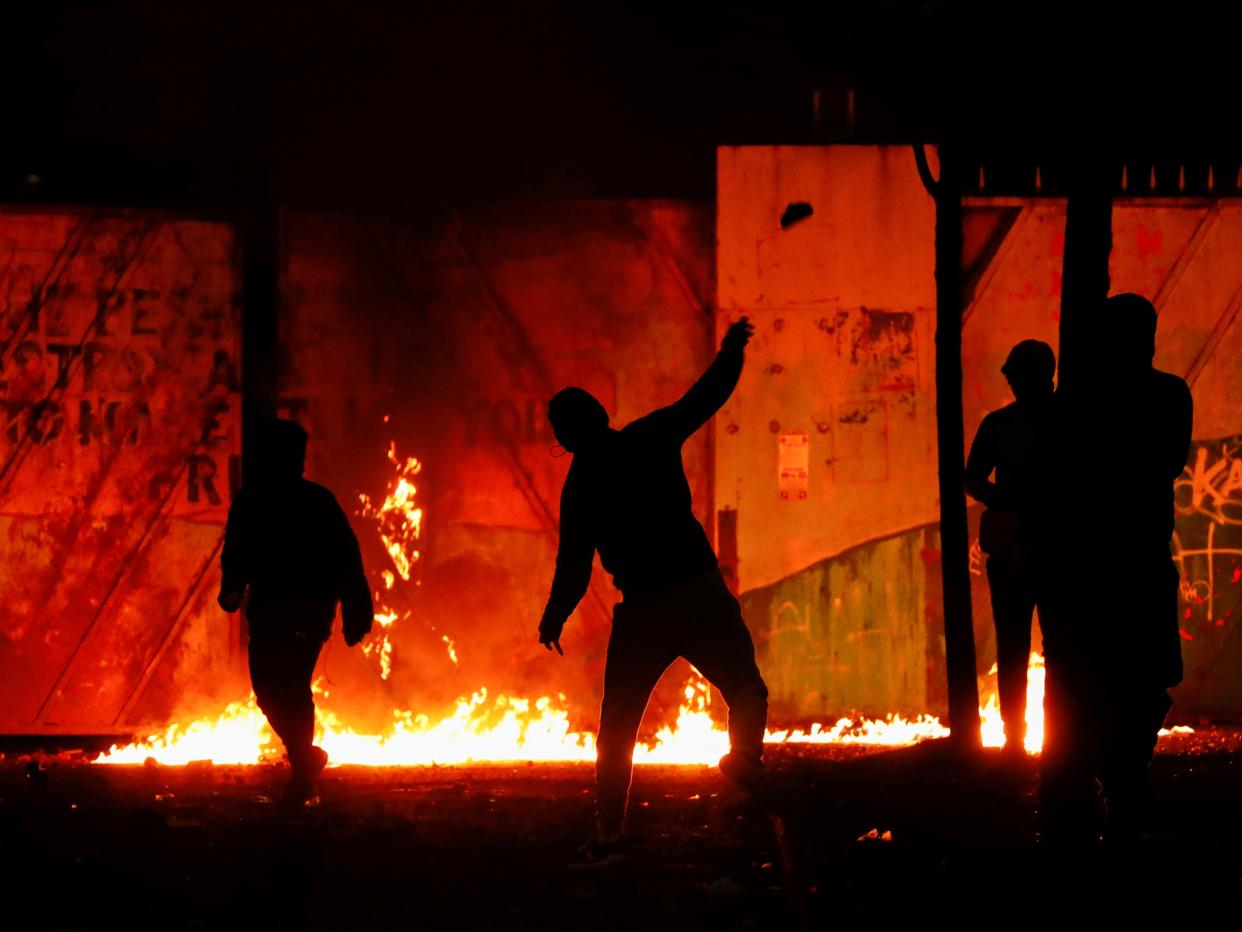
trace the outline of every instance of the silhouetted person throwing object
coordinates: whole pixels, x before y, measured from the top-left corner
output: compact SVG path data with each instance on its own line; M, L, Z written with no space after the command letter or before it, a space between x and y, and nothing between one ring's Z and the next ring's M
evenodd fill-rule
M315 718L311 679L320 653L330 634L338 600L341 604L345 643L356 646L372 628L373 608L370 587L364 572L358 542L341 507L328 489L303 478L308 436L298 423L277 419L265 431L257 460L246 464L245 484L230 507L221 561L222 577L219 605L227 612L238 611L248 590L245 607L249 630L249 667L254 694L271 727L284 743L292 773L285 801L297 805L314 795L315 780L327 764L327 753L313 744Z
M1031 642L1031 629L1036 600L1031 532L1025 521L1033 488L1037 454L1036 450L1052 400L1056 359L1050 346L1037 340L1025 340L1014 346L1001 370L1015 395L1014 402L984 417L972 445L966 467L966 488L969 494L987 507L980 522L980 547L987 555L986 568L995 627L999 701L1006 734L1006 750L1016 754L1024 753L1027 673Z
M619 431L612 428L603 405L581 388L566 388L552 397L547 410L557 441L574 456L561 496L559 548L551 591L539 628L540 643L559 652L563 624L588 590L595 550L624 597L615 607L606 664L597 756L597 807L595 833L582 854L594 860L620 849L637 732L651 692L667 667L680 656L689 661L721 692L729 707L730 753L719 762L724 775L744 787L756 787L764 780L762 757L768 695L738 603L726 585L706 533L691 511L691 495L681 459L681 445L725 403L737 384L753 328L745 317L729 327L715 361L678 402L644 416Z
M1183 379L1153 368L1157 314L1150 301L1133 293L1109 297L1093 326L1092 366L1074 392L1057 398L1047 434L1047 486L1040 506L1039 577L1041 619L1047 663L1046 738L1041 791L1045 830L1050 836L1077 842L1095 837L1096 779L1103 788L1109 837L1125 841L1139 829L1148 799L1148 769L1160 729L1172 704L1167 690L1182 680L1182 660L1177 612L1179 576L1169 550L1174 524L1173 484L1186 464L1191 439L1192 397ZM1104 475L1108 483L1099 486L1092 478Z

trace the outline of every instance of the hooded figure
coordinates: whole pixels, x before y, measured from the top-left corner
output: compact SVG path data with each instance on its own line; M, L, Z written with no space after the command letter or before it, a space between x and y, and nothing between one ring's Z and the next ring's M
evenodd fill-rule
M327 753L313 745L314 709L311 680L320 653L330 633L338 602L342 605L343 631L347 645L354 646L371 630L373 614L372 598L356 537L343 510L329 489L303 478L308 435L295 421L275 420L264 430L256 460L247 464L246 482L230 508L221 560L222 578L218 603L227 613L239 610L245 597L250 677L257 702L285 746L292 773L287 800L300 803L314 793L314 781L327 763Z
M966 466L966 489L971 496L986 506L980 522L980 547L987 555L986 568L995 628L999 699L1006 737L1006 750L1022 755L1026 733L1027 668L1031 645L1031 629L1036 604L1029 523L1030 500L1036 468L1037 449L1052 400L1056 361L1051 347L1040 341L1026 339L1013 347L1002 369L1016 400L984 417L973 442Z
M1134 293L1110 297L1091 319L1089 357L1093 366L1073 393L1057 396L1046 429L1036 508L1036 576L1047 666L1045 747L1041 791L1046 834L1072 839L1094 834L1095 784L1098 779L1106 801L1109 833L1120 840L1135 833L1140 824L1148 797L1147 772L1159 731L1172 704L1167 690L1182 680L1182 662L1177 614L1179 577L1169 549L1174 525L1173 486L1189 456L1193 407L1189 388L1180 377L1153 368L1157 315L1150 301Z

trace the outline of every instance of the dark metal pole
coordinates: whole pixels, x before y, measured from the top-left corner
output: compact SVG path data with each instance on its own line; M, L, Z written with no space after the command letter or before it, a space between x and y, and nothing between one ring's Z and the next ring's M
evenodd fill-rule
M282 289L283 233L282 210L271 198L260 197L242 213L238 230L242 252L242 478L253 462L263 423L276 416L278 387L278 323ZM239 620L233 650L239 669L244 671L248 634L245 612L235 615Z
M280 303L281 276L280 272L282 236L280 210L274 203L263 203L252 207L244 214L241 225L242 269L242 351L243 432L242 441L243 468L254 452L257 433L264 421L275 416L277 408L278 314Z
M1090 333L1091 315L1102 305L1109 292L1109 259L1111 248L1112 191L1116 180L1110 178L1108 164L1096 163L1079 169L1069 179L1065 237L1064 243L1059 345L1058 387L1062 392L1073 391L1081 382L1090 352Z
M931 187L936 200L935 269L937 303L935 340L941 554L946 661L948 685L949 722L953 740L965 748L979 747L981 741L969 563L967 512L964 485L964 427L962 393L962 208L961 203L962 169L957 151L944 144L940 148L940 178ZM920 146L915 148L921 174L927 183L931 178Z

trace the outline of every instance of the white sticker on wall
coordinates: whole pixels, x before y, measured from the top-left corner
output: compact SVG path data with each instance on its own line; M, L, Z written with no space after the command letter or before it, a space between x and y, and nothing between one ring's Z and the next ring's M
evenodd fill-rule
M779 433L778 483L781 500L802 500L807 498L809 454L809 435L805 432Z

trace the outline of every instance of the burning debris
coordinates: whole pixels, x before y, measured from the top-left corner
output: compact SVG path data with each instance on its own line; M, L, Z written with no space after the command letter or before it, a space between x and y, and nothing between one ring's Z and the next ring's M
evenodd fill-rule
M359 732L332 710L319 707L315 740L337 765L397 766L453 765L523 761L552 762L593 762L597 737L590 731L572 731L565 695L526 697L496 695L482 685L469 696L459 697L448 712L437 718L407 709L394 709L387 729L379 733ZM379 504L360 493L360 516L371 521L393 565L375 574L383 585L375 590L377 627L363 651L377 658L382 679L390 679L394 649L390 636L397 621L411 617L412 610L397 611L384 598L405 598L401 587L418 584L412 571L421 558L419 547L424 516L414 479L423 469L417 457L399 458L394 442L387 452L395 471ZM279 760L281 749L252 695L246 702L232 702L219 714L169 726L164 732L110 751L96 761L102 764L139 764L149 760L171 766L209 759L218 764L252 765ZM729 749L728 732L712 718L710 686L695 670L683 688L683 697L674 722L659 729L650 743L636 746L635 764L714 765ZM950 734L938 718L926 714L910 720L892 713L882 719L842 717L832 724L814 723L807 728L766 730L764 742L770 745L839 745L903 747ZM1044 661L1040 654L1031 653L1028 671L1026 751L1038 754L1043 742ZM980 711L983 746L1001 748L1006 740L995 686L995 664L983 682L985 699ZM457 645L448 634L439 636L453 665L458 665ZM326 699L329 693L316 683L315 694Z

